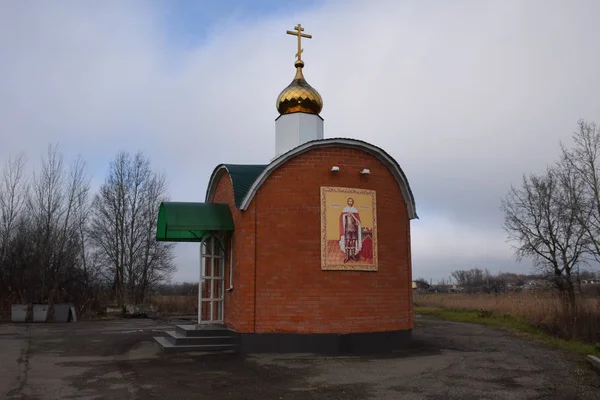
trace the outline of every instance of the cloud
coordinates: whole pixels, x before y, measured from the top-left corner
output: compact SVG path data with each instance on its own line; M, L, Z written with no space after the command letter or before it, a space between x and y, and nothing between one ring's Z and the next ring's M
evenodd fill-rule
M435 277L447 278L451 272L457 269L467 269L476 268L487 269L494 272L501 271L508 272L521 270L524 265L516 265L510 258L510 247L507 243L505 233L500 226L487 226L480 227L463 225L450 218L432 213L427 213L428 218L413 225L411 236L412 240L411 247L413 257L413 277Z
M600 45L595 38L595 16L600 10L598 2L514 1L405 2L333 1L281 15L223 17L202 28L202 38L179 46L168 25L178 22L164 17L162 8L150 2L105 2L101 4L70 2L36 3L36 7L26 7L25 2L0 2L0 76L0 102L1 162L11 153L26 151L30 158L37 158L49 142L59 142L68 155L80 153L87 159L96 184L102 181L109 160L119 149L141 150L151 157L156 168L168 174L173 199L202 202L210 172L219 163L264 163L274 156L275 97L293 78L294 39L284 33L300 21L314 38L304 42L305 77L324 97L325 136L361 138L384 148L398 160L412 185L421 219L413 222L413 262L416 275L445 278L453 268L490 265L496 268L528 268L513 262L512 252L501 229L500 199L524 172L541 170L558 156L558 140L568 140L578 118L597 119ZM179 280L197 277L197 247L184 244L178 246Z

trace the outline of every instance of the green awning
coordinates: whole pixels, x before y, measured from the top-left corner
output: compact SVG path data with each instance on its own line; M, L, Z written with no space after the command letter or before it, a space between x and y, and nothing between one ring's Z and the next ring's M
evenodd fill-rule
M199 242L211 232L218 231L234 231L234 224L228 204L212 203L168 202L163 202L160 206L158 215L156 241L187 242Z

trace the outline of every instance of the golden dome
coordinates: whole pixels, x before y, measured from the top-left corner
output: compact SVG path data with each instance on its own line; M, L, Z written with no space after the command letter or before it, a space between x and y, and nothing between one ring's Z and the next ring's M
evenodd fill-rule
M302 70L304 63L302 60L297 60L295 64L296 70L296 74L293 81L279 94L276 105L278 110L281 115L299 112L314 114L319 114L323 107L323 101L319 93L307 83L303 75Z

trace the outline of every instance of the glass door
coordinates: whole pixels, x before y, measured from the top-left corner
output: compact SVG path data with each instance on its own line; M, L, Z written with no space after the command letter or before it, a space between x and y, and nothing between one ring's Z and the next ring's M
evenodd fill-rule
M199 297L198 322L201 324L219 324L224 322L224 288L225 254L224 249L217 237L212 235L202 241L200 245L200 274Z

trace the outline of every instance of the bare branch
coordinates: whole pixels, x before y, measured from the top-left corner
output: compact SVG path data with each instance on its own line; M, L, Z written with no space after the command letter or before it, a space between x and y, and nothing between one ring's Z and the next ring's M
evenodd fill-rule
M504 227L512 241L516 242L516 254L519 259L532 258L536 264L547 276L551 276L559 289L567 291L571 299L574 295L573 286L570 277L573 269L583 262L583 256L587 243L585 226L581 224L585 214L581 212L584 208L584 201L580 191L582 182L577 173L570 164L562 162L550 168L543 174L524 177L521 188L511 188L501 207L505 215Z
M100 259L104 261L104 268L112 277L117 298L122 304L126 301L138 302L143 301L150 288L167 279L174 270L172 245L155 241L155 220L160 202L166 197L166 187L164 177L158 177L151 169L149 161L139 152L132 157L127 153L119 153L110 165L109 176L94 199L90 232L90 237L100 253Z
M10 157L3 169L0 184L0 267L6 258L7 247L11 239L19 217L25 203L27 195L27 183L24 177L25 158L24 154L20 154L15 157Z

